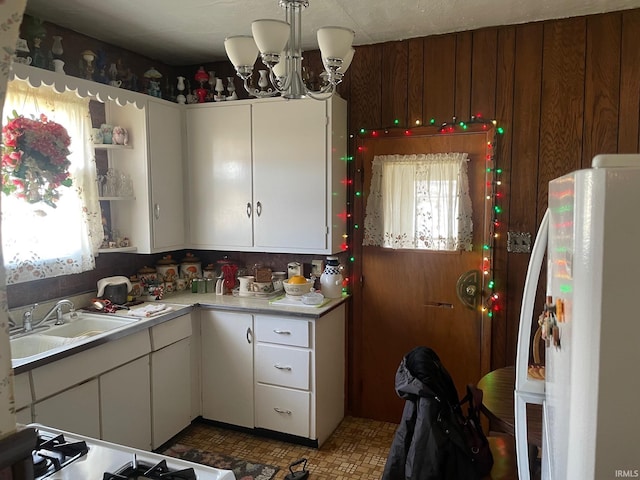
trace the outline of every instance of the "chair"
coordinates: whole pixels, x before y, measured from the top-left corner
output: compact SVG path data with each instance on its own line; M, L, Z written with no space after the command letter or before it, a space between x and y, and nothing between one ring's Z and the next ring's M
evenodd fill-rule
M514 438L508 435L492 435L487 437L494 460L494 464L489 476L485 476L483 480L518 480L517 465L515 447L515 442Z

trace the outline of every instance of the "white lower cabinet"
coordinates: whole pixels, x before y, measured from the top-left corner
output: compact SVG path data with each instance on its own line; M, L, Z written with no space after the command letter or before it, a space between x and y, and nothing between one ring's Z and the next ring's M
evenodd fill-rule
M345 342L345 306L341 305L319 318L293 317L289 316L223 312L214 310L201 310L203 418L250 428L264 429L308 439L320 446L336 428L344 416Z
M153 448L157 448L189 425L191 421L191 380L190 369L191 363L190 338L186 338L161 349L151 353L152 377L151 383L153 418Z
M100 438L99 386L97 379L92 379L34 404L34 422L95 438Z
M146 450L151 449L151 411L149 399L145 393L150 391L150 380L149 357L145 356L99 376L102 433L101 438L108 441Z
M201 314L202 394L203 403L202 412L204 418L249 428L254 428L253 333L253 315L245 313L234 313L202 309Z
M34 422L112 442L146 450L159 447L190 424L195 415L193 403L193 353L191 347L193 324L191 314L186 314L138 332L20 374L16 376L16 406L20 423Z

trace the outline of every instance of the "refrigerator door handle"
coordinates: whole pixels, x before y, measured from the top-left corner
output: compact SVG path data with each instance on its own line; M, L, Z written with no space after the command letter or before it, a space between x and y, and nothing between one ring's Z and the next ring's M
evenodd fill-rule
M547 247L549 223L549 209L543 215L532 251L527 271L520 314L516 362L515 368L516 372L515 387L516 391L530 391L544 394L538 385L545 385L539 381L532 385L527 375L529 363L529 351L531 340L531 331L536 293L543 262Z
M515 380L514 403L516 452L519 476L520 480L530 480L528 437L526 403L543 403L544 397L544 381L528 379L529 349L531 341L531 330L536 293L547 247L549 224L549 210L547 209L540 224L527 270L520 316L515 371Z

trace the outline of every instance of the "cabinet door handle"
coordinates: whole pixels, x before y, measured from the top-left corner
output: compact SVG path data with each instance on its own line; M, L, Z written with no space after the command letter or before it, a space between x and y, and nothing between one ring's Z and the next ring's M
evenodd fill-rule
M290 371L292 370L292 367L290 366L284 366L277 364L274 365L274 366L276 369Z
M160 205L157 203L155 203L154 206L154 216L156 220L159 220L160 216Z
M261 202L258 201L257 204L256 208L256 212L258 216L261 216L262 208Z
M251 209L251 203L248 202L246 206L246 213L248 218L252 217L251 216L252 207Z
M252 332L251 327L248 327L246 333L246 338L248 343L251 344L252 342Z
M274 329L273 332L277 334L286 335L290 335L291 333L291 331L282 330Z
M278 413L289 415L290 415L293 413L289 410L284 410L277 407L274 407L274 411L276 411Z

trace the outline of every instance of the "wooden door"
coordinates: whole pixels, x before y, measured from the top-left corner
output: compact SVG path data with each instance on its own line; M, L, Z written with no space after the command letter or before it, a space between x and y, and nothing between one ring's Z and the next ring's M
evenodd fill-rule
M403 356L416 346L427 346L435 350L452 376L461 395L466 384L478 381L489 368L490 354L490 320L482 310L484 296L479 296L477 307L469 307L462 303L455 290L461 274L471 271L481 271L485 254L483 247L489 240L493 203L487 189L491 187L491 172L487 172L487 155L491 156L494 129L477 126L462 134L442 134L434 127L413 128L410 135L393 131L365 135L358 139L356 170L360 174L361 204L355 208L355 223L362 226L371 176L371 162L375 155L396 154L464 152L469 154L469 182L473 208L473 250L469 252L440 252L420 250L396 250L372 246L362 247L362 229L355 228L354 249L354 317L352 333L352 406L355 415L386 421L399 422L404 403L395 393L395 374Z

